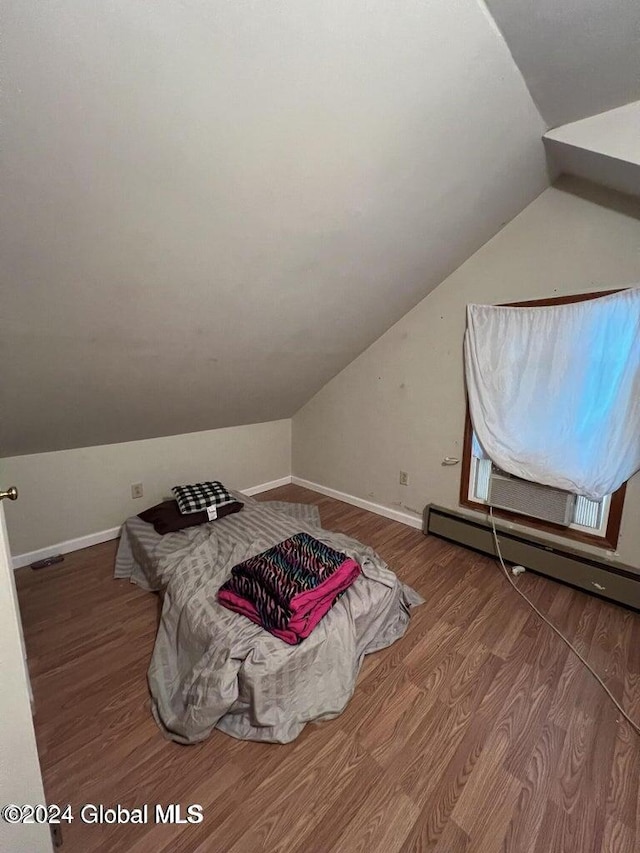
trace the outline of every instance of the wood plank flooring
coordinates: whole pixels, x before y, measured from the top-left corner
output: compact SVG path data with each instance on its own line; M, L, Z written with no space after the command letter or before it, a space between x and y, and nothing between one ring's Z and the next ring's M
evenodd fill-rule
M427 603L415 610L406 636L390 648L366 658L352 702L337 720L307 727L297 741L287 746L241 742L217 732L206 742L189 748L164 740L149 713L146 673L158 621L158 597L111 577L116 543L106 543L68 555L62 565L37 572L22 568L16 574L36 705L35 725L48 801L54 803L121 805L130 808L145 803L202 803L205 820L199 825L85 825L78 819L63 828L65 852L203 853L330 853L433 851L437 853L630 853L640 849L639 809L640 741L589 673L510 588L492 560L372 514L292 485L264 494L260 498L317 503L325 527L345 532L375 547L400 577L424 595ZM528 573L517 581L599 670L627 710L640 720L640 615Z

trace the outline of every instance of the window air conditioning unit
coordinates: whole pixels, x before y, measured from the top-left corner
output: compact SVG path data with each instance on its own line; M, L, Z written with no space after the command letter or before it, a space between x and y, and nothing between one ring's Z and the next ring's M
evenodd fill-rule
M488 503L493 507L511 511L564 526L569 526L573 518L576 495L562 490L532 482L510 475L493 467L489 479Z

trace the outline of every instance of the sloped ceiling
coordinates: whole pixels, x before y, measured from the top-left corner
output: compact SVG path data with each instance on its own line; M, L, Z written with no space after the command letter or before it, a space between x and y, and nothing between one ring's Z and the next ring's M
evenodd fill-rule
M640 196L640 100L548 131L543 138L549 162L554 171L567 173L630 195Z
M0 456L145 438L287 417L537 195L547 183L541 135L545 127L494 23L478 0L414 0L399 4L381 0L287 0L257 3L252 0L156 0L152 2L69 0L35 4L11 0L4 10L2 254L2 380Z
M549 127L554 127L608 110L640 98L640 3L635 0L485 0L500 28L536 102Z

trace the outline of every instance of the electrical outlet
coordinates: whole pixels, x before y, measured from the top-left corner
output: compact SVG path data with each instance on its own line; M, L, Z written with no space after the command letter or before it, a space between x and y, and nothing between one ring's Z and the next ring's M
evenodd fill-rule
M135 499L143 497L144 492L142 483L136 483L131 485L131 498Z
M399 477L399 481L400 485L407 486L409 481L409 476L407 472L401 471L400 470Z

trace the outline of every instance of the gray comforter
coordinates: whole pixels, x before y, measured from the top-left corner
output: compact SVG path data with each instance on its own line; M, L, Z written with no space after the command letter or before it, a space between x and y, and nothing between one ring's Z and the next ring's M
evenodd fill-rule
M402 584L373 550L346 536L321 529L317 508L298 504L260 502L236 492L246 506L239 514L160 538L149 525L134 517L125 522L117 556L115 576L164 593L162 613L148 675L154 718L167 737L186 744L205 739L215 727L238 738L286 743L296 738L307 722L330 719L341 713L351 697L364 655L388 646L403 635L408 623L410 607L423 601L413 590ZM302 530L357 560L363 571L359 578L300 646L290 646L243 617L220 606L216 592L229 575L232 566Z

